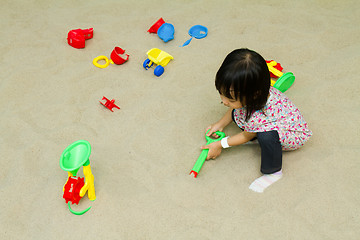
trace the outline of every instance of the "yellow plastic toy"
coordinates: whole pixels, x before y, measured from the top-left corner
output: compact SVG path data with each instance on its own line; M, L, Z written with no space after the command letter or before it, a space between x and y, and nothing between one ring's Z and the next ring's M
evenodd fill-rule
M144 61L143 66L147 71L154 63L157 65L158 65L154 70L154 75L158 76L158 77L162 75L164 72L164 67L173 59L174 59L171 55L157 48L152 48L147 52L148 58Z
M277 80L271 79L271 86L272 86L283 92L287 91L291 86L295 80L295 77L293 73L291 72L284 73L275 68L275 67L278 63L276 61L272 60L272 61L266 63L270 72L278 78Z
M270 72L274 74L275 76L280 77L284 74L283 73L274 67L278 64L276 61L272 60L271 62L267 63L268 67Z
M97 67L101 68L105 68L109 66L110 63L113 64L115 63L110 59L110 61L106 56L100 55L102 56L99 56L93 59L93 64ZM105 64L100 64L97 62L101 60L105 60Z

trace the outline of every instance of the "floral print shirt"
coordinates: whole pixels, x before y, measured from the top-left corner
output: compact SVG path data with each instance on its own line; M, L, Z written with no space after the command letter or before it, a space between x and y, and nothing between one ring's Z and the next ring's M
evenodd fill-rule
M285 94L270 86L270 95L263 110L255 111L247 122L245 121L246 113L246 109L244 108L235 109L233 112L233 116L235 121L238 126L248 132L263 132L276 130L279 135L281 145L283 150L294 150L299 148L310 138L312 134L299 110L289 99Z

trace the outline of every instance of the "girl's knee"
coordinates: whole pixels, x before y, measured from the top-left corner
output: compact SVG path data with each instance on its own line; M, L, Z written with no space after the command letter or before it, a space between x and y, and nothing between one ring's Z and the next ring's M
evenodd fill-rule
M277 131L268 131L270 132L265 132L257 133L258 142L259 142L261 149L261 172L265 174L270 174L278 171L281 170L282 166L282 149L281 144L279 139L279 135Z
M258 132L257 135L258 140L260 144L265 143L275 143L279 142L280 143L279 139L279 135L277 131L270 131L266 132Z

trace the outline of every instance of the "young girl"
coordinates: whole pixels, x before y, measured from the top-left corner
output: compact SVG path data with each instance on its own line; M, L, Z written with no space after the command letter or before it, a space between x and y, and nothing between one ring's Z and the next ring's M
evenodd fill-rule
M210 130L206 135L216 137L215 131L221 131L229 124L233 121L243 130L239 133L202 147L202 149L209 149L208 155L207 159L214 159L220 155L223 148L240 145L252 141L257 140L261 149L261 171L264 175L253 182L249 188L254 191L261 192L266 188L281 178L282 174L282 150L294 150L299 148L309 139L312 134L298 108L280 91L270 86L270 75L266 62L262 56L252 50L246 49L238 49L230 53L225 59L216 75L215 85L220 95L223 104L229 108L225 115L217 122L208 127L206 131Z

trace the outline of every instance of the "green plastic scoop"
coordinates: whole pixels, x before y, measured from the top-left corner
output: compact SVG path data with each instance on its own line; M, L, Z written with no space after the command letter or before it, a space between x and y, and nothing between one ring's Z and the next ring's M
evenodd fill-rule
M80 167L89 165L90 164L89 159L91 152L91 147L89 142L84 140L78 140L67 147L63 152L60 158L60 166L62 170L70 172L75 177Z

